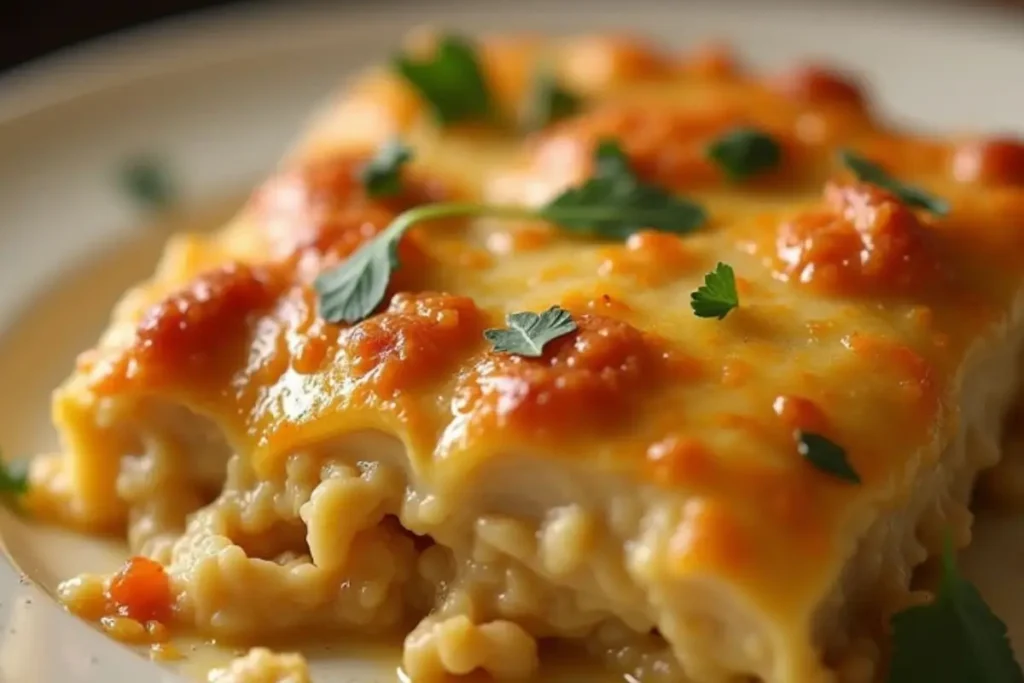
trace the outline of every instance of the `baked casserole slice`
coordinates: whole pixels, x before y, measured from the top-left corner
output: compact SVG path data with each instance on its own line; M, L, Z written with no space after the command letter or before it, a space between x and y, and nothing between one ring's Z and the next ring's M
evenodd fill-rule
M154 278L125 294L97 348L85 353L53 401L64 454L34 463L29 507L87 530L124 532L142 569L168 576L165 604L119 605L120 612L244 643L307 631L407 632L403 664L414 681L483 669L498 678L528 677L536 670L538 639L568 640L637 678L798 683L872 681L884 667L889 617L917 601L910 575L950 538L958 548L970 539L969 498L978 472L998 463L1002 420L1014 401L1024 332L1024 145L1010 138L925 138L883 123L855 81L826 67L807 65L769 76L747 72L721 47L674 55L631 37L602 35L553 41L525 36L480 39L420 34L391 66L364 76L324 110L279 169L221 232L173 237ZM65 599L80 610L98 581L117 603L118 586L85 576L65 586Z

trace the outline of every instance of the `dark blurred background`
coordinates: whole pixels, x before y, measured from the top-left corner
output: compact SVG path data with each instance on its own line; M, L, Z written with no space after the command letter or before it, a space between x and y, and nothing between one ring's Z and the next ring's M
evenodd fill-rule
M254 4L254 0L0 0L0 71L61 48L122 29L170 16L204 8L234 5ZM888 0L892 2L921 4L925 9L929 4L957 3L981 8L987 6L1015 7L1021 10L1022 41L1024 41L1024 0ZM352 3L365 2L386 3L393 0L331 0L340 3ZM296 0L276 0L278 4L290 4ZM836 2L855 2L858 0L830 0ZM259 0L264 3L275 0Z
M0 0L0 70L63 47L124 28L173 15L208 7L244 3L240 0Z

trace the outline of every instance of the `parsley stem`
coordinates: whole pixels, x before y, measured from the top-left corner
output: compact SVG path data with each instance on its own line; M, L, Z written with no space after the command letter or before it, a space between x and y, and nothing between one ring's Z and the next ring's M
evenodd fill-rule
M701 207L662 188L644 183L632 172L626 156L613 140L600 143L595 154L595 176L577 186L570 187L541 206L492 205L481 202L456 202L419 206L400 213L382 233L365 244L341 264L318 275L314 283L322 317L331 322L358 322L371 315L384 299L391 276L401 266L398 250L399 243L405 232L415 224L436 219L487 216L500 219L545 220L557 225L567 233L601 239L625 239L642 228L677 234L692 232L706 221L706 214Z
M602 206L562 206L550 205L538 207L451 202L419 206L403 212L394 219L386 231L390 238L397 239L415 224L438 219L461 217L486 216L497 218L531 220L543 220L563 225L567 222L580 223L597 223L615 219L622 214L621 208L614 205ZM649 210L651 223L657 219L658 208L637 207L633 210L633 214L643 219Z
M419 206L408 210L395 218L387 229L388 236L393 239L397 239L407 230L414 225L423 222L445 218L468 217L485 215L498 218L521 219L532 219L538 217L539 211L529 207L505 205L492 205L477 203L469 203L451 202Z

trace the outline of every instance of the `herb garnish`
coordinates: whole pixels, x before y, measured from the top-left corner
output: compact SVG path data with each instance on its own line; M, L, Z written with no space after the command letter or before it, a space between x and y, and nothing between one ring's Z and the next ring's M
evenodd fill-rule
M552 123L575 113L580 109L582 102L578 96L561 86L553 70L543 66L535 73L531 91L523 117L523 127L528 131L537 131Z
M923 209L939 216L946 216L949 212L949 203L916 186L905 184L889 175L880 165L870 161L850 150L842 150L840 154L840 161L861 181L872 184L893 193L903 202L910 206Z
M591 178L577 187L568 189L537 212L537 216L557 224L567 231L589 236L612 239L623 239L640 230L647 228L680 234L691 232L701 226L706 220L706 214L700 206L690 201L675 196L658 186L642 182L631 169L628 158L614 140L603 140L597 145L594 161L595 169Z
M847 461L845 450L825 437L818 434L797 430L796 435L798 446L798 452L808 461L821 471L848 482L860 484L861 480L859 475Z
M545 344L555 339L575 331L578 327L569 312L557 306L553 306L540 314L529 312L510 313L506 318L507 328L485 330L484 336L493 346L495 350L527 357L541 357Z
M488 120L493 117L495 110L491 95L476 54L474 45L466 39L456 35L445 35L440 38L433 55L421 60L416 60L404 55L397 56L393 62L394 68L418 93L429 106L439 124L446 125L462 122Z
M169 170L158 158L151 156L140 156L125 163L120 173L120 184L130 197L147 210L162 211L169 209L174 203L176 198L176 189Z
M766 133L754 128L737 128L718 138L709 145L706 151L707 156L719 166L731 180L740 181L775 167L782 161L782 149L778 142Z
M3 460L1 453L0 456L0 496L15 496L25 494L28 489L28 476L26 463L22 462L10 462Z
M604 141L595 150L595 174L579 186L566 190L547 204L539 207L489 205L481 203L440 203L416 207L401 214L379 235L364 245L345 262L319 276L314 284L319 300L321 316L329 322L357 322L370 315L383 299L392 273L400 267L396 247L405 231L414 224L441 218L484 216L525 220L540 219L556 224L568 232L584 236L619 240L645 228L682 234L697 229L706 219L703 209L688 200L674 197L663 189L640 181L631 170L627 158L613 141Z
M695 315L702 318L712 318L722 319L733 309L739 305L738 293L736 288L735 277L732 267L724 263L719 262L714 270L705 275L704 284L691 294L691 306Z
M936 596L930 604L913 606L893 616L891 622L893 630L893 653L887 683L963 683L967 682L990 683L1023 683L1024 679L1020 665L1016 662L1008 640L1006 626L990 609L974 585L958 573L952 543L947 539L942 557L942 574Z
M399 139L395 138L380 146L373 157L359 170L358 177L369 197L385 197L397 195L401 192L402 188L401 168L412 158L412 150Z

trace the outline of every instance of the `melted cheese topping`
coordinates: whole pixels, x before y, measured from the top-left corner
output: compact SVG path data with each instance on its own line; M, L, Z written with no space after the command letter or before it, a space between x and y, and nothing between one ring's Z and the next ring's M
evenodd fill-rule
M262 478L279 476L289 454L338 435L377 430L400 439L419 487L453 507L472 496L479 474L528 454L556 467L600 473L637 490L656 490L687 501L664 547L651 547L668 579L711 575L770 617L807 633L819 605L832 593L867 524L902 503L937 464L959 424L957 393L970 354L1001 342L1020 286L1024 248L1024 143L1008 139L926 139L887 127L868 109L868 97L848 76L813 65L766 77L748 74L727 51L712 46L681 58L623 36L592 36L553 45L533 38L496 38L481 42L483 65L496 97L510 116L525 98L531 72L542 59L553 60L564 83L586 97L585 110L527 138L477 124L438 129L412 91L388 72L368 75L329 107L275 176L260 188L238 218L217 235L175 237L154 280L127 294L100 346L82 356L75 374L56 396L57 423L66 431L73 485L67 503L93 526L118 525L125 514L108 475L127 446L116 415L95 419L107 399L159 397L209 419ZM442 221L416 226L400 244L402 265L379 312L355 325L332 325L319 318L311 281L384 229L401 210L446 197L537 205L588 176L595 142L616 138L640 176L703 204L711 219L702 229L686 237L642 230L623 242L581 240L545 223L507 220ZM541 359L523 358L491 351L481 334L513 311L540 311L556 303L573 312L579 332L551 342ZM743 183L732 183L704 154L709 141L741 124L766 129L783 145L780 167ZM900 177L950 201L952 212L942 220L909 208L888 192L855 180L835 159L839 147L855 149ZM377 145L397 132L416 150L402 196L385 201L368 198L353 175ZM689 307L689 295L719 260L735 269L741 305L722 321L696 318ZM798 454L794 430L819 432L845 449L863 484L851 485L819 471Z

